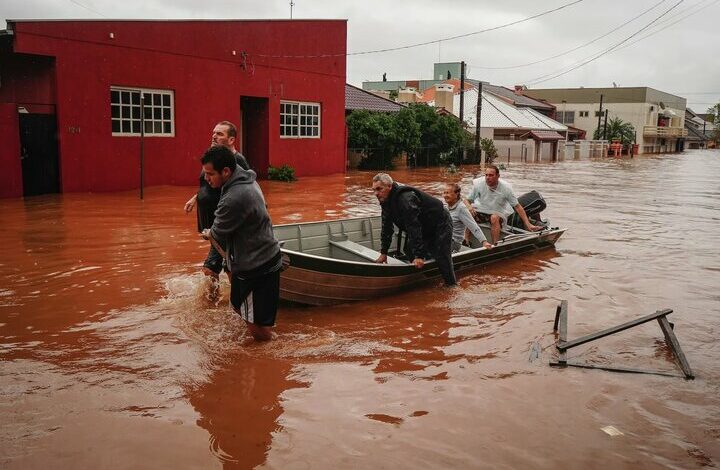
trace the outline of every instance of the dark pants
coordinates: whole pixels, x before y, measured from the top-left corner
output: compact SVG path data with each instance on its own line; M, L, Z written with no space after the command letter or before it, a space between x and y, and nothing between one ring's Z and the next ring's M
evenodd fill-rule
M446 285L451 286L457 284L452 258L452 221L449 212L446 210L443 217L438 223L434 236L425 241L426 246L435 260Z
M223 265L223 260L222 256L218 252L211 243L209 251L203 266L218 274L221 272Z

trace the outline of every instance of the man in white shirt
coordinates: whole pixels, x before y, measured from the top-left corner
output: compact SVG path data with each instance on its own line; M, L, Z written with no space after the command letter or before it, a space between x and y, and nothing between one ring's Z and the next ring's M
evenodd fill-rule
M510 185L499 178L500 174L499 168L494 165L488 165L485 170L485 178L474 178L472 189L468 199L472 206L471 211L477 222L491 222L491 229L492 243L496 244L500 238L501 227L506 223L508 217L512 214L514 209L518 214L528 231L538 231L542 228L532 224L522 206L515 196Z

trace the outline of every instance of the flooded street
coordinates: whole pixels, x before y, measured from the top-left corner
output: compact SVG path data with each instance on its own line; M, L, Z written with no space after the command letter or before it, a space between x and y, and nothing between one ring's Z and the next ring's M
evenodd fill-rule
M0 202L3 217L0 238L0 468L328 468L695 468L720 465L720 157L720 151L687 151L683 154L618 160L572 161L553 164L513 164L502 174L518 195L535 188L546 198L551 224L569 229L555 247L486 266L459 277L460 289L444 289L438 284L370 302L318 308L283 306L278 314L277 340L256 345L228 306L228 285L217 305L206 298L207 280L198 272L208 247L197 235L195 217L181 210L196 188L158 187L146 189L144 202L133 193L55 195ZM696 380L548 366L556 356L552 329L556 306L562 298L569 301L568 331L570 340L667 307ZM370 189L371 171L302 180L292 184L262 181L274 224L376 214L380 209ZM568 351L570 361L665 371L681 376L656 321ZM465 167L456 175L437 169L390 172L396 179L440 195L444 181L462 181L466 193L477 167ZM528 360L535 341L543 347L539 360ZM611 437L600 429L612 425L623 434Z

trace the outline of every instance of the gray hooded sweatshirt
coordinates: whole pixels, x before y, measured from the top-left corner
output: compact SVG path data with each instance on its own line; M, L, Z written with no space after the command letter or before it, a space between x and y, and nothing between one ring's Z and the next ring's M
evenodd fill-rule
M227 265L232 273L241 277L252 277L272 272L280 267L280 250L279 245L273 234L272 225L261 189L256 182L256 173L251 170L244 170L237 165L230 178L223 186L211 232L212 237L225 243L227 247Z

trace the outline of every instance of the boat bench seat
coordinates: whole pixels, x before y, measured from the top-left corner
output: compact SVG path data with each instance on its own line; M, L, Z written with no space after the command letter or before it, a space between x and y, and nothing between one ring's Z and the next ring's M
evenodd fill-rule
M341 249L373 262L381 255L381 253L358 243L348 240L329 240L330 245ZM405 265L406 263L390 256L387 256L387 264L394 265Z

